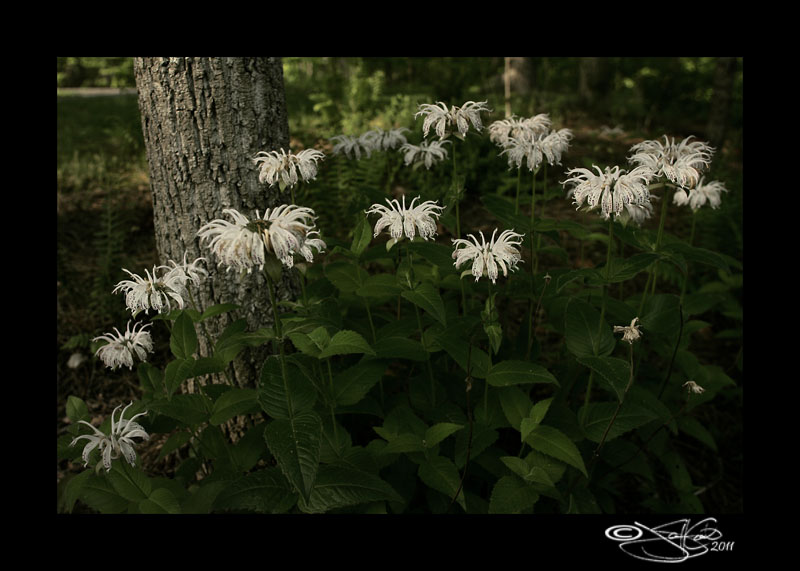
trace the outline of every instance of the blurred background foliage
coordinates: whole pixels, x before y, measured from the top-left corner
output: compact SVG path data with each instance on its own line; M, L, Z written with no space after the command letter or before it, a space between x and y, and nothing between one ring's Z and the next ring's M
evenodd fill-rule
M408 127L407 139L416 145L422 140L421 119L413 117L420 103L484 101L495 111L484 119L486 125L510 112L521 117L547 112L555 128L570 128L576 135L561 168L548 172L548 193L553 199L564 195L559 183L568 167L625 166L631 145L646 139L662 139L665 134L680 140L690 135L717 146L709 178L722 181L728 189L719 210L700 209L694 244L742 260L742 209L743 58L685 57L653 58L353 57L283 57L284 78L292 151L314 147L330 153L329 137L341 134L358 135L370 129ZM147 165L131 58L57 57L57 141L58 413L61 420L66 396L73 393L99 412L107 408L109 399L135 399L138 382L134 371L129 381L105 387L103 365L94 359L90 339L125 323L127 316L122 300L110 293L125 267L139 273L157 263ZM328 155L315 182L301 187L298 202L316 209L327 238L348 240L354 213L398 190L437 200L452 180L450 163L429 170L404 168L399 153L376 153L366 162ZM471 217L475 228L486 222L478 196L510 193L517 179L488 137L472 137L458 150L470 200L462 202L462 219ZM737 366L741 372L741 274L732 276L691 275L699 283L713 282L733 295L717 328L731 338L731 344L714 343L718 351L738 351ZM675 208L666 228L676 236L688 237L692 215ZM574 207L566 200L551 200L547 216L575 216ZM741 430L729 436L740 440Z

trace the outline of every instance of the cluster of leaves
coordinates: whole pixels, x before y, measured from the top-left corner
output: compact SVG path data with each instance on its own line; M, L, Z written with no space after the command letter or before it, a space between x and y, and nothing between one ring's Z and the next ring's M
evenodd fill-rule
M709 324L695 317L731 300L719 281L681 298L671 292L603 299L602 289L628 282L641 272L668 265L682 273L702 264L729 276L740 262L667 235L657 251L654 230L616 227L614 235L628 255L612 255L609 265L596 268L549 268L547 277L520 270L494 285L463 278L452 265L452 248L440 242L404 241L390 249L383 240L373 240L369 221L360 213L350 243L331 240L324 261L307 268L303 299L282 303L281 328L247 331L243 318L233 322L213 343L213 351L199 357L198 332L207 318L238 309L231 305L179 310L156 317L170 322L172 359L163 369L146 362L138 366L142 397L129 412L150 411L143 423L149 432L169 434L160 454L187 451L173 479L150 476L118 459L110 472L87 470L70 480L63 499L68 510L79 499L100 512L343 512L591 513L614 511L624 491L623 481L637 481L645 505L654 510L702 511L694 480L674 441L686 434L715 451L714 437L692 412L735 383L715 364L703 364L690 350L691 335ZM483 207L502 223L526 232L525 250L540 235L551 254L565 247L566 240L602 239L574 221L527 217L514 212L514 201L499 195L483 196ZM275 353L264 362L257 388L240 388L224 383L206 384L190 395L180 391L186 381L221 374L243 348L272 343ZM612 335L612 325L629 323L638 316L645 336L635 347L636 382L626 391L631 372L626 345ZM59 441L59 457L79 461L81 450L67 446L80 429L75 423ZM89 419L85 403L71 396L67 412L73 422ZM228 421L245 418L246 430L235 443L222 430ZM706 389L702 395L688 395L682 385L690 379ZM529 308L535 307L534 326L528 330Z

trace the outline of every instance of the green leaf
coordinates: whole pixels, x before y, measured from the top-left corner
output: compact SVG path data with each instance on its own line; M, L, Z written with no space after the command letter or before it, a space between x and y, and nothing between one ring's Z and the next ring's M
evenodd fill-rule
M182 430L172 434L163 445L159 453L158 460L163 458L173 451L178 449L187 443L188 443L192 436L190 432Z
M629 258L624 260L617 258L612 259L612 263L610 269L610 275L606 281L606 270L604 269L598 272L598 277L602 277L603 283L617 283L626 281L648 268L659 256L657 253L647 252L634 255Z
M91 508L104 514L113 513L122 513L128 508L129 502L115 491L108 478L102 477L91 473L91 477L88 477L80 492L80 499Z
M308 513L322 513L339 508L371 502L385 501L402 502L402 497L387 483L375 475L346 466L332 465L322 465L319 470L313 489L308 500L299 502L301 511Z
M270 422L265 429L264 436L268 447L285 477L299 492L304 499L308 500L315 481L319 463L322 423L318 415L313 412L301 412L288 419L276 419Z
M178 316L173 325L170 340L170 348L174 356L180 359L187 359L191 357L197 349L198 345L197 335L194 327L194 323L189 315L184 311Z
M615 341L611 329L604 320L601 325L599 312L588 303L573 297L567 304L565 312L565 337L567 349L575 355L579 357L583 356L606 355L614 351Z
M435 424L426 430L423 440L423 444L425 448L431 448L439 443L452 434L465 427L463 425L446 422L443 422Z
M512 228L521 233L528 233L530 229L530 219L522 214L514 213L515 207L513 202L506 198L493 194L484 194L481 198L481 200L488 211L504 224L508 228Z
M403 298L407 299L433 317L443 325L446 326L446 314L443 301L437 290L428 282L421 282L415 289L403 291L401 294Z
M442 456L434 456L427 459L421 463L418 470L418 476L427 486L444 494L450 499L455 495L460 483L460 476L458 470L451 460ZM463 510L467 511L463 488L459 493L456 500Z
M70 395L67 400L66 407L66 414L72 423L76 423L81 420L88 421L89 419L89 413L88 408L84 401L78 397L73 395Z
M230 483L217 495L213 505L214 511L223 510L245 510L254 512L275 514L286 512L294 506L298 497L281 472L279 468L273 467L254 472Z
M492 386L507 386L520 384L537 383L553 383L558 385L557 379L542 366L525 361L510 360L506 360L492 365L485 380Z
M643 314L640 319L640 323L643 335L655 333L662 335L672 342L676 338L681 326L681 321L682 317L680 309L680 301L677 295L670 294L657 294L646 299L643 310Z
M301 332L292 332L287 335L297 350L305 354L316 358L320 355L321 350L308 334Z
M234 388L224 393L215 403L209 421L212 425L217 426L238 415L254 412L258 409L258 391L254 389L240 388Z
M336 355L360 353L364 354L375 355L374 351L366 340L357 332L350 330L341 330L332 337L329 345L317 357L321 359Z
M382 454L391 454L404 453L419 452L423 451L425 447L421 437L415 434L405 433L394 435L389 433L381 427L374 427L374 430L380 435L388 440L387 444L381 451Z
M397 283L397 279L394 274L379 274L371 275L365 280L365 284L355 292L358 296L379 298L390 297L398 295L402 290L401 286Z
M521 428L521 421L528 416L532 406L530 399L522 390L513 385L501 388L497 392L503 411L505 415L512 427L519 431Z
M280 357L272 356L265 360L262 370L258 394L258 401L264 411L273 418L280 419L287 419L300 412L312 410L317 398L317 393L311 381L301 372L297 366L287 360L286 365L286 377L284 381Z
M613 417L614 423L609 430L606 439L606 443L624 433L644 425L659 417L654 412L636 403L626 401L620 409L615 419L614 415L617 408L617 403L591 403L586 411L584 430L587 438L594 442L599 442ZM584 414L584 407L580 408L579 417Z
M200 317L200 321L204 320L211 317L232 311L239 308L240 306L233 304L220 304L209 307L205 310Z
M188 426L194 426L207 421L209 417L212 404L210 400L205 396L201 394L180 394L174 396L170 401L155 401L148 406L155 411L180 421Z
M489 514L512 514L519 513L532 507L539 500L539 494L528 484L513 476L503 476L496 483L492 491L489 504Z
M93 474L93 470L84 470L70 478L66 485L61 502L62 509L67 513L71 513L75 503L81 495L84 486L89 479Z
M704 444L716 452L718 451L716 443L712 435L695 417L687 416L680 416L677 420L678 426L681 431L691 436Z
M368 275L367 271L350 262L340 261L327 264L324 269L325 275L334 286L342 292L347 293L351 293L355 292L360 288L365 285Z
M486 378L490 365L490 359L488 354L475 345L470 348L464 336L462 331L457 328L450 328L436 337L436 341L459 365L466 372L470 372L473 378L481 379Z
M383 361L375 360L361 362L336 375L333 380L333 397L337 406L348 406L356 404L362 400L373 386L378 383L386 370L387 364Z
M141 470L130 467L126 462L120 459L116 461L112 462L111 470L106 474L107 478L118 495L129 501L139 501L148 497L151 491L151 484L148 478Z
M193 371L196 362L191 356L185 359L179 358L172 361L166 366L164 376L164 382L168 397L171 397L180 386L184 380L194 376Z
M163 393L163 372L158 368L146 362L141 362L137 368L137 372L139 377L143 392L148 393L153 393L159 395Z
M358 215L358 221L353 231L353 239L350 248L351 251L359 257L369 245L373 237L372 228L367 218L362 215Z
M573 441L558 429L541 424L532 431L524 441L533 449L553 457L566 463L580 470L584 475L588 477L584 463L580 453Z
M181 513L180 505L174 495L166 488L158 488L152 492L148 498L139 502L139 509L142 514L177 514Z
M588 367L598 373L598 380L606 390L616 395L619 401L622 401L625 389L630 379L631 369L630 363L624 360L613 357L608 357L585 356L576 358L578 362Z

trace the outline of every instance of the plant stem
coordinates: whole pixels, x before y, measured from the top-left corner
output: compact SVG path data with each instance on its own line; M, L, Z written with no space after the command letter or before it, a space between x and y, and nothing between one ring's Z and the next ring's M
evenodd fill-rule
M521 182L522 170L521 165L518 169L517 186L515 202L515 216L519 211L519 201L521 186Z
M696 225L697 211L693 209L692 214L692 222L690 235L689 242L689 246L692 246L694 241ZM689 277L688 270L688 262L687 265L687 270L683 283L680 298L680 302L682 306L684 299Z
M672 185L666 185L664 193L663 202L661 205L661 213L656 244L656 252L659 252L660 250L668 205L671 194L670 189ZM653 266L653 278L650 295L654 295L656 290L657 274L656 270L658 263L657 260Z
M459 205L460 199L460 190L457 177L456 154L456 144L454 140L452 147L453 167L453 185L455 205L456 215L456 236L459 240L461 238Z
M472 388L471 365L471 354L472 344L470 340L468 347L467 372L467 376L465 380L466 386L466 406L469 428L466 457L465 458L464 469L457 489L448 507L448 512L456 500L462 489L466 475L470 457L473 432L473 418L471 409L470 392Z

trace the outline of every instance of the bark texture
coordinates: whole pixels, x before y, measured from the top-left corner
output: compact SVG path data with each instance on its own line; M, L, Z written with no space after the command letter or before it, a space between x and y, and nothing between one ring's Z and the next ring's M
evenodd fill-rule
M250 330L271 326L271 306L264 276L257 272L243 276L216 265L217 261L204 242L201 246L197 233L200 227L215 218L231 219L223 214L224 209L233 208L250 217L289 199L258 181L258 171L252 160L257 152L290 147L281 58L134 58L134 68L151 184L156 242L161 263L173 260L181 262L185 252L190 261L202 256L206 258L209 278L194 296L200 310L219 303L235 303L242 307L237 312L207 320L212 339L235 318L245 317ZM265 354L263 350L245 352L234 363L229 375L238 386L255 386ZM279 298L293 297L295 291L289 275L279 285ZM210 354L201 331L200 354Z

